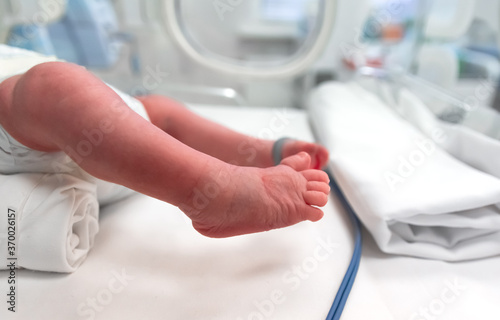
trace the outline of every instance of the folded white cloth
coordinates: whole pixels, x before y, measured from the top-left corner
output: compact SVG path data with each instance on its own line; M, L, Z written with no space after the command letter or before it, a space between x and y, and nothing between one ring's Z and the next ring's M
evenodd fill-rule
M457 159L444 150L435 142L399 116L378 98L356 84L329 83L318 88L311 96L309 103L310 114L319 138L331 152L331 168L356 213L384 252L453 261L486 257L500 253L500 181L496 175L497 170L490 159L482 161L482 157L492 156L491 153L479 154L488 148L478 145L473 133L468 132L468 138L459 138L451 132L466 130L458 127L448 128L442 133L434 134L434 138L449 150ZM460 149L470 144L476 144L475 149ZM429 123L423 120L414 122L424 126ZM432 134L436 131L432 127L424 132ZM415 111L409 106L407 112ZM481 137L480 141L491 141Z
M411 123L445 150L456 158L471 166L496 177L500 179L500 141L462 125L447 123L439 120L434 115L417 96L406 89L402 89L399 95L399 100L395 109L402 117Z
M34 270L62 272L73 272L85 259L93 244L95 236L98 231L98 220L99 206L97 201L95 184L88 182L67 174L47 174L25 173L27 174L0 175L0 269L4 269L12 261L7 258L17 258L16 265L18 267ZM9 216L16 217L9 221Z

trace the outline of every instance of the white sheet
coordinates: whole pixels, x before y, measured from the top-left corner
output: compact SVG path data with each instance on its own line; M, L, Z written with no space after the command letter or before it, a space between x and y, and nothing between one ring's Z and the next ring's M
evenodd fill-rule
M373 320L467 320L472 319L497 320L500 313L500 306L498 302L500 298L500 279L498 272L500 265L500 256L470 261L450 262L392 255L387 255L380 250L367 231L364 235L364 242L363 253L357 278L341 319L346 320L368 319Z
M64 272L74 272L85 259L93 245L95 236L98 230L98 219L99 209L97 201L95 184L90 183L67 174L31 174L0 175L0 194L2 198L0 202L0 269L5 269L13 261L15 266L34 270Z
M142 195L138 195L108 206L101 211L100 228L94 247L87 259L76 272L66 275L19 270L16 275L18 286L18 311L15 318L7 310L7 304L0 304L0 319L132 319L287 319L324 319L348 265L353 248L350 226L336 200L332 199L326 209L326 216L318 223L305 222L286 229L226 239L210 239L195 233L188 219L176 208L160 201ZM259 109L206 107L196 109L199 113L243 132L259 136L272 137L289 136L312 141L306 114L297 111ZM0 272L0 292L7 290L7 272ZM92 303L96 304L96 310L91 307Z
M30 51L22 49L11 47L0 43L0 82L7 78L17 74L24 73L32 67L43 62L55 61L59 60L54 56L44 56L40 54Z
M500 179L500 140L495 139L461 125L447 123L436 119L419 98L408 90L404 89L400 91L399 100L395 109L404 119L411 123L429 138L457 159L479 170L494 176ZM435 139L438 134L439 138Z
M75 273L68 275L20 270L16 275L19 288L17 295L18 311L15 315L7 311L7 304L0 305L0 319L101 319L105 320L152 319L245 319L324 320L354 248L349 224L335 198L331 198L325 209L326 216L321 222L300 224L288 229L230 239L213 240L198 236L178 209L140 194L105 208L101 213L100 228L94 248L85 262ZM436 312L427 312L436 320L498 319L500 294L500 257L456 263L388 255L379 250L367 232L364 236L363 254L357 278L342 316L343 320L371 319L376 320L416 320L427 319L418 312L432 306ZM200 107L195 111L241 131L255 135L290 136L311 140L311 136L305 113L245 108ZM293 283L283 283L283 276L312 258L319 243L317 239L328 238L338 245L327 260L321 262L315 271L306 274L308 278L299 281L299 287L291 287ZM253 303L268 300L273 289L281 289L287 298L266 318ZM441 293L446 287L445 281L456 279L467 288L440 309ZM0 292L7 292L7 272L0 271ZM92 318L88 313L88 301L97 303L99 310ZM286 126L275 126L273 120L284 118ZM106 300L110 284L114 291L111 301ZM126 277L119 278L127 285L114 281L124 272Z
M356 84L330 83L319 88L311 98L310 111L321 141L331 150L331 165L348 199L364 224L372 234L380 248L385 252L452 261L487 257L500 254L500 179L473 168L451 156L407 122L403 120L377 98ZM491 153L470 155L460 150L467 143L464 139L453 144L456 156L490 173L495 169ZM450 138L452 131L446 131ZM476 144L476 151L481 147Z

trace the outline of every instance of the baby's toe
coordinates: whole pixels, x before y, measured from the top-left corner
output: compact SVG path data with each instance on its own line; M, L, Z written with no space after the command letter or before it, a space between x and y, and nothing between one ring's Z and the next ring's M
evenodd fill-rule
M306 204L316 206L322 207L323 206L328 202L328 194L321 191L313 191L309 190L305 192L304 192L303 196L306 203Z
M310 169L301 172L304 177L309 181L316 181L325 183L329 184L330 180L327 174L323 171L319 170Z
M315 157L317 162L316 164L319 168L323 168L327 163L329 158L329 154L326 148L322 147L323 146L318 146L318 149L316 153L316 157Z
M307 220L314 222L319 221L324 215L323 211L320 209L315 207L307 206L307 207L304 211L304 219Z
M285 165L290 167L296 171L301 171L305 170L310 167L311 160L310 155L305 152L301 152L297 154L286 158L282 160L280 164Z
M330 186L327 183L318 181L308 181L306 187L308 191L315 191L322 192L326 194L329 194L330 190Z

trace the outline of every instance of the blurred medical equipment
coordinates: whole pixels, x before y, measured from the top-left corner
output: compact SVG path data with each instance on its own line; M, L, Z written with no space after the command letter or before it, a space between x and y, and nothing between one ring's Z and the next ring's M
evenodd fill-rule
M390 71L381 69L367 67L363 67L358 70L358 82L366 89L375 94L386 103L395 109L400 110L398 105L401 93L409 90L417 97L436 118L446 122L461 125L497 140L500 140L500 114L495 110L489 107L483 102L476 97L468 97L462 94L448 90L437 85L422 78L397 70ZM478 88L484 91L486 88L480 83ZM492 91L492 88L487 89Z
M108 68L116 64L119 56L122 43L122 39L118 39L119 27L112 5L109 1L93 0L68 0L68 6L64 16L61 20L48 26L48 31L58 57L62 59L93 68Z
M285 2L279 1L246 1L226 3L225 1L202 2L192 1L114 1L120 22L128 32L144 35L138 37L143 47L147 37L156 39L148 41L147 45L154 46L156 51L141 52L143 61L161 61L170 74L151 92L172 94L190 102L209 103L215 99L219 103L226 103L252 105L296 105L302 100L300 83L296 82L307 68L311 67L328 42L332 24L335 14L328 15L327 21L323 23L324 14L334 8L335 2L310 0L306 1ZM211 98L207 93L214 89L216 94ZM225 92L235 92L228 96L221 96ZM231 97L238 96L237 100Z
M130 66L133 74L139 74L141 69L136 38L131 34L120 31L115 12L111 2L107 0L68 0L38 1L38 7L32 5L31 0L9 1L3 3L6 8L6 18L4 22L5 34L7 44L49 55L56 55L61 59L91 68L102 69L110 68L116 65L121 55L123 44L130 44Z
M450 90L455 90L457 86L461 64L469 64L482 70L487 80L496 81L500 75L500 65L497 58L489 54L475 50L471 50L469 46L461 46L456 44L457 40L463 37L471 27L475 19L487 19L483 15L483 11L475 10L477 3L482 3L486 1L466 0L457 1L440 0L431 2L425 23L423 36L426 42L421 45L417 59L417 75L443 88ZM492 25L493 29L498 30L498 25ZM474 41L470 38L469 42Z
M44 1L28 0L17 1L5 0L0 2L0 43L4 43L10 41L26 48L48 54L53 53L45 26L61 17L66 9L66 4L65 0ZM9 40L9 36L13 31L13 33Z
M500 64L498 58L499 28L498 17L494 18L494 14L500 5L498 1L467 0L454 2L442 0L427 2L423 1L419 2L425 10L418 10L415 18L415 25L421 25L414 32L421 35L415 37L414 54L396 50L390 52L385 65L375 67L385 68L384 75L377 74L384 80L391 78L391 85L398 89L404 86L416 92L432 112L442 120L461 124L494 138L498 138L498 112L491 108L496 106L498 99L494 99L500 77ZM434 99L437 95L444 99ZM362 73L368 69L363 67Z
M311 11L316 15L313 27L308 27L313 32L307 32L305 40L294 50L289 50L293 55L278 55L278 59L274 60L270 54L266 56L272 60L267 59L261 62L253 61L244 57L231 57L231 55L218 53L209 48L203 34L197 35L198 31L188 24L193 6L189 1L168 0L164 2L165 6L163 10L165 22L170 33L177 44L188 55L199 64L218 71L241 77L252 77L264 79L285 78L295 76L311 66L324 49L329 39L332 28L333 30L335 1L308 1L317 7ZM283 28L291 28L292 32L294 26L297 33L298 29L293 20L291 24L282 24L270 23L262 25L250 25L242 30L236 30L240 40L244 44L249 32L253 33L261 32L260 36L255 33L254 37L259 37L263 41L267 40L272 42L278 38L286 37ZM268 3L264 4L263 15L269 20L271 11ZM307 1L296 1L306 6ZM281 3L282 7L286 7L290 4ZM254 23L251 19L248 23Z
M5 0L0 2L0 43L4 43L6 40L9 32L9 28L15 25L25 24L34 25L32 24L45 25L54 21L60 18L66 9L66 0L60 0L48 1L26 0L16 1L10 0Z

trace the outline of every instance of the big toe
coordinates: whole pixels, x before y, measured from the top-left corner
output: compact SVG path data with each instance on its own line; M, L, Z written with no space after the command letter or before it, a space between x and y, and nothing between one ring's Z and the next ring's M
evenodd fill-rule
M329 158L329 154L327 149L321 146L320 146L316 155L319 169L320 168L323 168L327 163Z
M305 152L301 152L299 153L294 155L286 158L282 160L280 164L285 165L290 167L296 171L303 171L309 168L311 162L311 158L309 154Z

